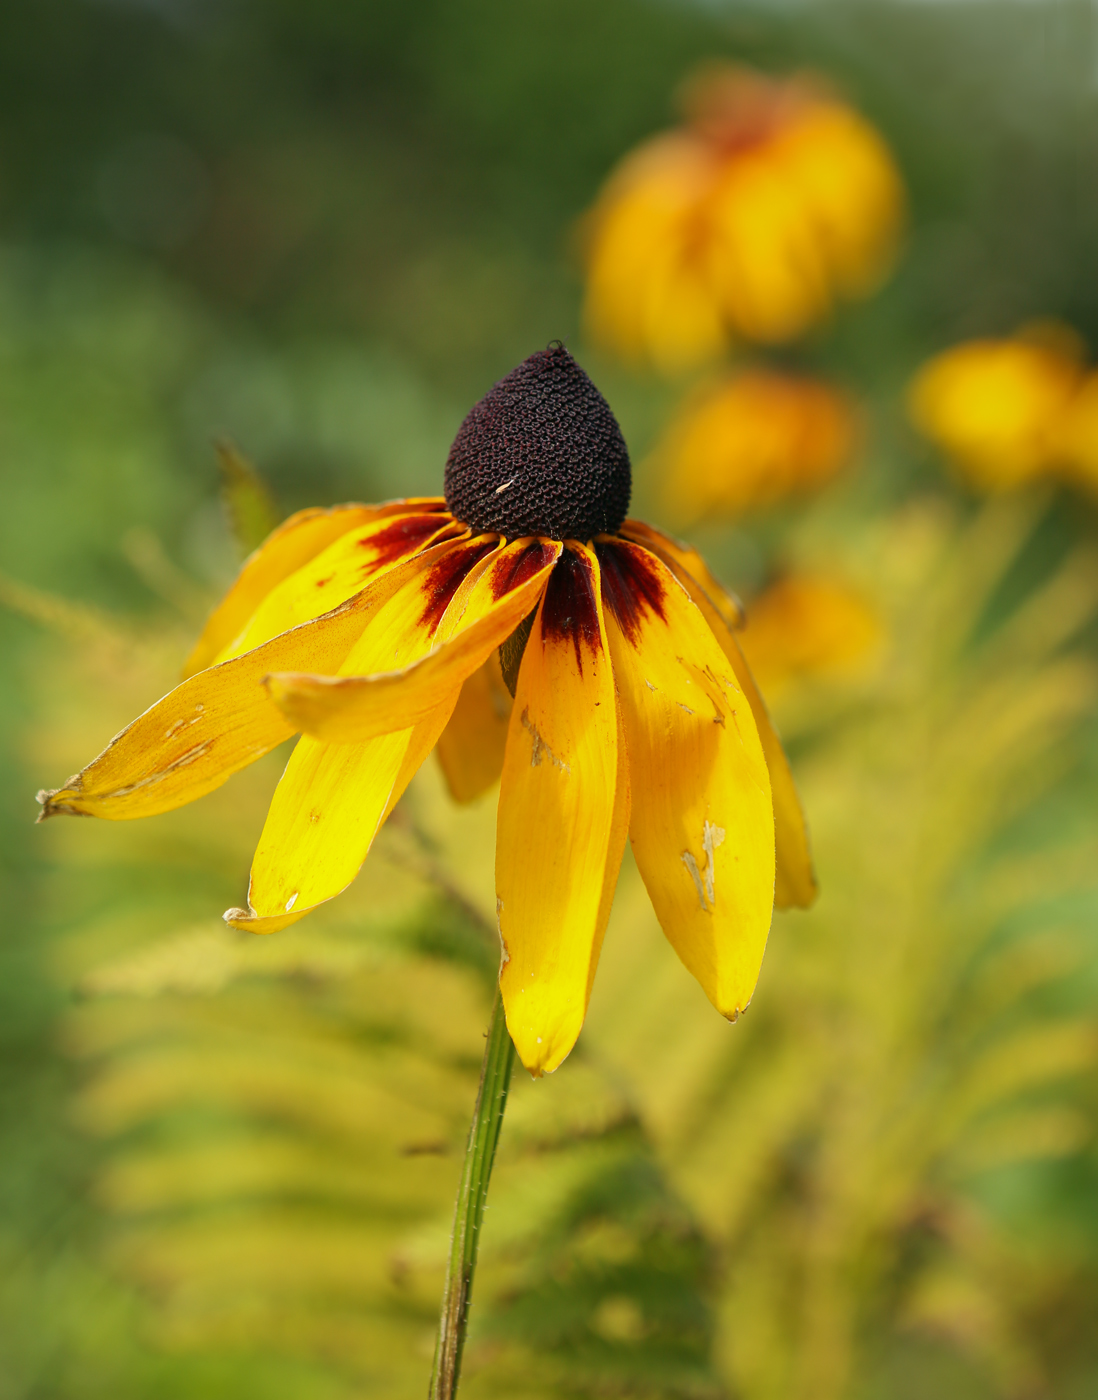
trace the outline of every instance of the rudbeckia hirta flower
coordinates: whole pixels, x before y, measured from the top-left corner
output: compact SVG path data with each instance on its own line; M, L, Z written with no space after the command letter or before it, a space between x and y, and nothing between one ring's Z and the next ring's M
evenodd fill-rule
M446 469L444 497L303 511L285 522L250 559L199 639L182 684L122 731L93 763L58 790L41 794L45 814L70 813L121 819L152 815L194 800L294 733L301 733L274 795L252 867L248 906L225 915L235 928L273 933L339 893L354 879L381 824L436 743L460 796L500 774L496 866L501 988L510 1032L521 1059L535 1075L555 1068L572 1048L582 1025L627 834L663 929L719 1011L733 1018L747 1005L755 985L776 899L782 905L809 903L815 891L804 825L788 766L736 641L737 608L693 551L626 515L632 486L628 450L608 405L565 349L552 347L527 359L474 406L455 439ZM501 685L507 726L499 745Z
M735 518L750 510L770 506L791 495L814 492L834 478L851 457L856 437L856 415L847 397L831 386L809 377L763 370L744 370L725 376L688 399L653 454L662 478L666 509L685 522L713 515Z
M827 315L838 298L864 295L876 287L895 258L905 199L899 175L887 147L871 125L817 82L806 78L776 80L739 68L722 66L707 70L688 87L686 125L643 144L612 174L586 224L587 325L595 337L624 356L675 371L720 355L733 340L772 344L796 338Z
M792 572L776 580L750 601L749 622L743 633L743 648L754 674L772 693L800 679L841 675L857 669L879 647L884 633L879 615L861 592L839 578L820 573Z
M972 340L953 347L932 358L917 374L909 391L909 411L916 427L945 451L974 484L986 490L1014 488L1053 469L1061 455L1061 436L1067 415L1083 380L1080 343L1068 328L1043 323L1009 338Z

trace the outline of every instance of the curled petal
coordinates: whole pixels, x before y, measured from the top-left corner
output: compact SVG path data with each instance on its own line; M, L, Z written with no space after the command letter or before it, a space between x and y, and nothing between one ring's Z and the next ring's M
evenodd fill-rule
M368 582L437 544L469 534L445 512L419 511L378 518L355 530L347 533L276 587L264 598L238 635L219 653L218 661L249 651L276 635L328 611L359 592Z
M455 593L443 616L434 650L402 669L372 674L349 674L357 658L350 658L342 676L331 677L294 674L270 676L268 686L272 697L295 726L316 737L339 742L361 742L427 717L451 691L455 691L485 662L534 607L564 546L557 542L521 539L498 551L462 594Z
M772 917L775 871L773 810L767 768L750 707L705 620L668 568L653 555L631 543L606 541L598 545L608 637L621 704L632 791L631 838L638 865L664 932L719 1011L733 1018L749 1003L757 978Z
M184 679L208 667L241 631L262 601L277 585L308 563L342 536L386 514L401 513L406 503L394 503L387 506L345 505L327 509L311 508L297 512L281 524L247 559L234 583L208 620L184 667Z
M619 783L618 726L613 677L606 641L598 583L598 565L592 550L573 543L568 546L548 584L521 662L506 747L497 826L497 917L503 949L500 983L510 1033L524 1065L536 1076L555 1069L572 1049L582 1025L622 846L628 798Z
M183 682L122 731L94 762L56 791L42 793L43 817L61 813L119 819L144 817L176 808L210 791L293 733L293 726L270 700L261 681L268 672L297 664L322 672L336 672L371 621L406 583L426 571L453 544L445 542L383 574L331 612L276 637L255 650L212 667Z

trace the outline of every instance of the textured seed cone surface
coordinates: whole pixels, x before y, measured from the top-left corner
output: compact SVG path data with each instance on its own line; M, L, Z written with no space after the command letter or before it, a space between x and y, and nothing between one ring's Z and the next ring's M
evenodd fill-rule
M478 531L497 531L512 539L532 535L587 541L597 534L616 531L626 517L631 493L631 469L627 448L619 426L605 399L567 350L558 345L534 354L500 381L470 410L452 445L445 472L445 495L448 507L459 520Z

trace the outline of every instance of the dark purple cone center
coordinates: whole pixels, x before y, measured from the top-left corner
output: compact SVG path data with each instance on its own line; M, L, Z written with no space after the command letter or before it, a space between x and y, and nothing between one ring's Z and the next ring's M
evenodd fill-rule
M453 516L476 531L496 531L512 539L532 535L588 541L597 534L617 531L626 517L631 493L631 470L628 452L619 426L605 399L567 350L558 345L530 356L497 384L470 410L452 445L445 472L445 499Z

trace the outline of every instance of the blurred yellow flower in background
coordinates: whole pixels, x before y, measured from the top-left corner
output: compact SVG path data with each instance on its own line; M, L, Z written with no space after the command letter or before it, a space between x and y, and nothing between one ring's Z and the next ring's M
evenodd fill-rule
M1010 489L1049 470L1060 457L1059 439L1069 407L1083 379L1082 346L1072 330L1054 323L1039 323L1007 339L978 339L955 346L930 360L915 377L909 392L909 411L916 427L945 451L977 486L987 490Z
M742 634L742 647L759 681L773 694L797 679L848 673L867 661L881 644L883 633L880 617L862 593L838 578L812 573L792 573L774 582L754 599L747 610L748 623Z
M792 340L827 315L838 297L864 295L878 285L894 258L904 213L904 192L893 158L873 126L813 78L774 79L741 67L722 65L705 68L686 88L685 125L642 144L611 176L588 219L586 321L592 336L626 358L674 372L719 356L733 339L770 344Z
M702 389L685 403L654 454L662 475L665 509L684 524L710 514L735 518L752 509L772 505L788 495L812 491L828 483L850 459L857 436L856 414L848 398L833 387L811 378L761 370L735 372Z

